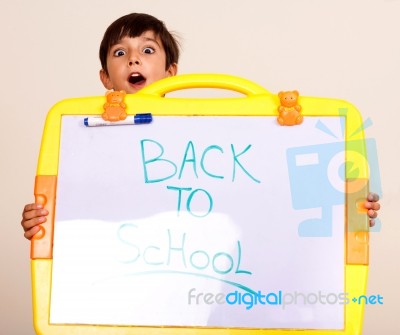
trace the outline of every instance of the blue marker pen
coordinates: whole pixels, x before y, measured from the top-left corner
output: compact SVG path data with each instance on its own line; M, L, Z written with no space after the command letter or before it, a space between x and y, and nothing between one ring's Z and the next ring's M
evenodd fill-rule
M102 117L90 117L84 118L84 125L90 127L104 126L125 125L130 125L147 124L152 122L152 117L151 113L144 113L140 114L137 114L133 116L127 116L125 120L122 120L113 122L104 120Z

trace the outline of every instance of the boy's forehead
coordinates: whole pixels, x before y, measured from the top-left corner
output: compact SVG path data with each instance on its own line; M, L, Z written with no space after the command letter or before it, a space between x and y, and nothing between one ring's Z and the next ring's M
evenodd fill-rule
M128 36L130 35L121 36L121 38L114 44L118 44L124 41L125 40L134 39L136 38L140 40L147 41L152 41L157 44L162 48L163 46L160 38L155 32L151 30L146 30L148 31L145 31L141 34L137 36Z

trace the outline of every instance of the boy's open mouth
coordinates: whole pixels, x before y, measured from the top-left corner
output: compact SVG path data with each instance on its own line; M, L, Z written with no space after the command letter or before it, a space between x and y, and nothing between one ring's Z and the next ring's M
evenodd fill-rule
M134 73L130 75L129 80L128 78L129 83L136 85L139 85L144 83L146 79L140 74L138 73Z

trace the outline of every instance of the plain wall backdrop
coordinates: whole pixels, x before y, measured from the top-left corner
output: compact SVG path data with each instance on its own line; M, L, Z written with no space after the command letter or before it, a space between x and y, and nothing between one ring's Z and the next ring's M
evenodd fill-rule
M14 0L0 4L1 39L0 86L1 102L1 173L3 184L1 195L1 220L3 240L1 244L1 296L0 333L10 335L33 335L30 277L30 243L24 239L20 224L23 205L33 201L33 187L42 132L46 114L57 101L71 97L103 95L105 91L98 78L99 68L98 47L106 27L117 18L131 12L143 12L151 14L166 22L168 28L179 33L182 48L179 73L227 73L252 80L274 93L284 90L298 89L301 95L344 99L355 105L366 119L370 118L374 125L366 130L366 137L376 139L377 143L383 193L380 232L370 234L370 270L368 293L383 295L384 305L366 305L363 334L400 334L400 324L398 320L399 282L400 224L397 220L396 203L400 202L399 162L400 138L398 127L400 109L398 100L400 71L400 0L246 0L207 0L197 1L173 0L67 1L45 0Z

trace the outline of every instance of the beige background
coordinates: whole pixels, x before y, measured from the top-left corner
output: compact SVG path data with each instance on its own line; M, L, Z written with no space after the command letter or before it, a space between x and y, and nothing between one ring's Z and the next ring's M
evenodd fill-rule
M228 73L249 79L276 93L281 90L298 89L302 95L345 99L357 106L365 118L372 118L374 125L366 130L367 137L375 138L378 146L383 192L381 220L383 224L381 232L371 234L370 275L368 293L384 295L384 305L367 306L363 334L400 334L400 323L398 319L399 283L400 222L397 221L396 204L400 202L399 164L400 142L399 122L400 32L400 0L282 0L270 1L206 0L198 1L176 0L63 1L45 0L14 0L0 4L1 44L1 113L3 120L0 133L2 190L1 195L1 221L2 227L1 260L0 333L10 335L33 335L31 304L29 243L23 237L20 221L23 205L33 200L33 187L37 158L45 115L53 104L64 98L81 96L102 95L104 90L98 79L99 62L97 56L99 42L106 27L117 17L132 12L147 12L165 21L170 29L180 33L183 50L179 73L209 72Z

